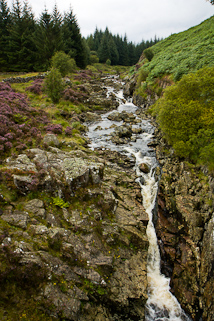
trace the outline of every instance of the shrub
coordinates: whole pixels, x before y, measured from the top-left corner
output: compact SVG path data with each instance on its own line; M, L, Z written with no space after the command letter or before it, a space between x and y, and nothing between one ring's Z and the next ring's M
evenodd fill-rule
M0 151L1 149L0 157L5 157L4 152L7 153L13 148L17 150L21 150L27 148L28 146L32 146L33 143L32 138L38 145L41 140L41 133L40 129L49 123L47 116L45 112L40 110L38 112L35 108L30 108L27 102L25 95L18 93L13 91L9 84L0 83L0 120L1 124L0 129Z
M45 127L45 128L47 132L51 132L57 134L61 134L62 132L62 125L58 124L52 124Z
M67 126L65 130L65 134L68 136L71 136L72 135L72 131L73 129L71 127Z
M26 91L29 91L33 93L38 95L42 93L43 83L43 79L36 79L32 84L32 85L26 88Z
M51 59L51 63L52 67L58 69L63 77L64 77L68 74L73 72L76 68L76 65L75 60L68 55L64 52L62 51L57 51Z
M59 197L54 197L56 198L52 198L53 202L53 204L61 208L65 208L70 206L69 205L66 201L65 203L64 200Z
M148 49L145 49L143 53L144 53L145 57L150 61L151 61L154 55L154 54L151 48L146 48Z
M90 63L92 64L99 63L99 57L95 54L91 54L90 57Z
M111 60L109 59L106 60L106 65L110 66L111 64Z
M204 164L210 169L214 167L213 153L214 143L214 89L214 67L210 68L206 67L194 73L183 76L183 78L174 85L165 89L164 95L156 103L154 108L158 121L166 139L174 148L178 156L191 158L190 160Z
M68 88L63 91L63 99L66 100L67 100L74 103L84 102L88 97L89 96L85 93L83 93L80 91L75 90L71 88Z
M53 67L46 77L44 83L44 89L53 103L58 103L60 98L61 98L62 92L64 88L64 84L63 83L61 74L58 69L54 68Z

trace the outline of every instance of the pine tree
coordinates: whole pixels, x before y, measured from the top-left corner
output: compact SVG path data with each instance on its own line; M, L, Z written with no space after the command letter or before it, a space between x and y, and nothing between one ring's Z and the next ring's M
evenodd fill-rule
M130 65L134 65L137 61L136 56L136 52L135 47L132 42L130 43L128 43L128 49L129 63Z
M52 44L54 52L56 52L64 49L63 46L63 42L62 25L62 17L56 5L57 4L55 4L52 15Z
M41 12L40 18L36 26L36 30L34 36L34 42L36 46L37 50L37 54L36 69L45 71L48 69L49 65L49 60L53 54L53 48L51 42L51 38L52 21L51 16L48 12L46 8L45 9L42 13Z
M34 17L31 11L31 9L28 5L27 0L24 4L23 9L19 0L16 0L12 7L11 18L11 22L8 29L9 30L8 45L9 70L14 71L26 71L33 70L34 60L34 55L35 49L33 41L32 34L34 31L35 26Z
M127 36L125 34L122 44L121 60L121 64L125 66L126 66L130 65L129 61L128 48L127 40Z
M108 33L105 33L102 38L100 45L98 49L98 53L99 61L102 63L104 63L108 60L106 59L110 59L110 51L109 44Z
M111 64L113 65L117 65L119 61L119 55L116 45L112 36L111 36L109 40L108 44L110 55Z
M70 12L65 14L63 20L62 31L63 37L64 49L65 53L70 55L73 59L74 58L78 67L83 68L86 66L87 60L87 54L80 31L76 18L71 9L70 8Z
M0 0L0 70L3 71L7 71L9 66L8 58L7 54L8 46L8 39L9 33L8 29L10 22L10 11L5 0Z
M36 31L34 35L34 39L37 50L37 70L46 70L49 68L50 60L54 53L64 49L62 34L62 18L58 10L56 5L54 6L53 15L49 14L46 8L42 13L36 28Z
M100 46L103 35L103 33L100 29L100 32L97 28L97 26L94 33L94 50L97 51L98 51L99 47Z

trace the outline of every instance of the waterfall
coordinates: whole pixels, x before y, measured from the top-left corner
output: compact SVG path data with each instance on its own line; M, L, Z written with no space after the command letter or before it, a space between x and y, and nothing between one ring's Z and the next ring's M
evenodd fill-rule
M138 176L142 176L144 184L143 185L139 179L139 182L143 199L143 205L149 217L149 220L147 228L147 235L149 242L147 268L148 290L148 298L146 306L146 321L186 321L190 319L181 308L180 304L170 291L170 279L165 277L160 271L160 254L157 239L155 228L153 222L153 211L155 206L158 187L158 179L155 177L156 161L153 157L141 157L139 152L135 154L136 160L136 172ZM140 163L146 163L150 168L150 172L147 174L140 172L139 167Z
M152 125L147 121L143 119L139 125L143 130L143 133L139 134L137 139L124 146L125 145L115 145L109 138L110 133L113 131L112 124L117 123L117 126L124 122L114 122L108 120L108 117L113 111L102 115L102 121L91 125L89 128L88 137L90 138L91 142L89 146L93 149L98 147L117 151L135 157L136 163L135 167L141 189L143 201L143 205L148 215L149 219L147 230L147 235L149 243L147 268L148 288L148 298L146 306L146 321L190 321L191 319L185 314L177 300L170 291L170 279L161 274L160 269L160 255L155 228L153 224L153 211L155 206L158 188L158 180L155 174L157 165L155 154L147 145L149 140L152 138L154 129ZM138 108L133 103L126 103L119 106L117 111L121 113L124 111L135 113ZM140 171L139 165L143 163L147 164L150 169L148 175ZM117 98L121 99L121 93L120 91Z

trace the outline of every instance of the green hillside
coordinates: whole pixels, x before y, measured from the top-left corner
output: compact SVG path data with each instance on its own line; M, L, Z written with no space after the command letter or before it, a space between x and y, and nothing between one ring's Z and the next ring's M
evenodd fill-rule
M166 39L149 48L144 51L138 66L138 73L137 87L135 94L141 95L146 99L149 97L157 100L150 110L156 118L160 128L167 143L171 145L177 155L199 165L206 166L211 174L214 175L214 54L214 16L199 25L181 33L172 35Z
M139 63L140 67L138 70L139 75L138 82L138 87L143 84L144 93L153 89L156 94L161 95L161 89L159 88L157 79L162 79L169 75L168 79L171 83L180 80L183 75L196 71L205 66L214 66L214 15L212 17L206 20L199 25L191 28L189 30L176 34L174 34L165 39L148 49L144 50L144 52ZM142 94L142 87L141 92Z

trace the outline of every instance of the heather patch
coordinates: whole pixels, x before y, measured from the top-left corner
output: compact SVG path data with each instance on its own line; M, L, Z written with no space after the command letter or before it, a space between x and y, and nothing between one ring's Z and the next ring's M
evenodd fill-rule
M45 127L45 128L47 132L49 132L57 134L61 134L63 129L62 126L63 125L57 124L52 124Z
M0 145L1 155L5 157L4 152L8 152L9 150L14 149L14 151L19 151L24 149L30 146L38 146L40 143L42 138L41 133L42 128L49 123L46 113L40 110L38 112L35 108L30 108L26 99L25 95L20 93L14 92L9 84L1 82L0 85L0 124L1 122L0 131Z
M74 79L77 80L81 81L82 80L90 80L92 77L92 72L89 70L83 70L79 72L78 73L78 74L74 76Z
M68 88L64 90L63 95L63 99L77 104L85 101L88 97L89 96L85 93L78 91L72 89L72 88Z
M38 95L42 94L43 84L44 80L43 82L43 79L37 79L33 81L32 85L26 88L26 91L29 91L33 93Z

